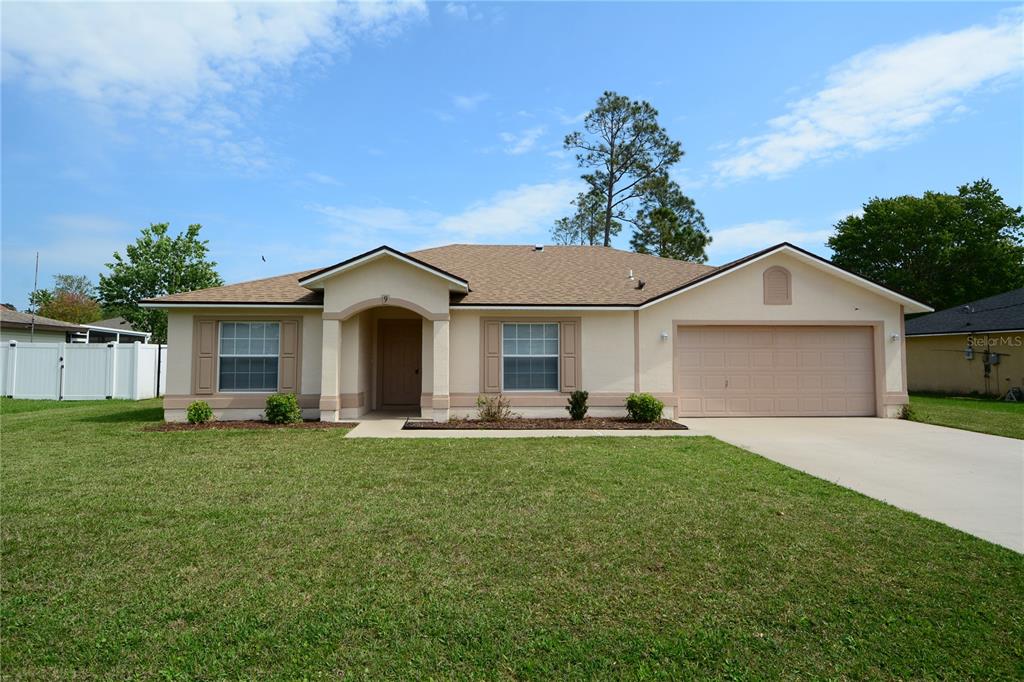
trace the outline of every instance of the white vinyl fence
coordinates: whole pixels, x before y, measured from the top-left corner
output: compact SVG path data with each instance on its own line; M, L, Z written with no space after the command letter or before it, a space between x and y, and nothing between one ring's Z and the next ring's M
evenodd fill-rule
M136 400L150 398L165 393L167 346L136 343L114 344L26 343L11 341L0 344L0 387L4 396L29 399L80 400L119 398Z

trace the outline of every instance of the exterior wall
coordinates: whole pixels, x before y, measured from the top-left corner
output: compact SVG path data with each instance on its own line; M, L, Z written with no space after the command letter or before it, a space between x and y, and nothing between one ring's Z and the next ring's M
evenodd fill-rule
M712 324L733 321L742 321L772 323L830 321L881 323L883 413L887 416L896 416L907 400L903 372L902 310L899 304L810 265L787 254L776 254L640 311L639 335L641 364L640 389L657 395L673 393L673 359L676 321L706 322ZM776 264L791 272L792 305L765 305L763 291L763 272ZM889 339L892 334L898 335L896 340ZM664 331L668 339L661 338Z
M912 337L907 339L908 364L908 382L911 391L920 391L962 394L978 393L1003 396L1010 387L1024 387L1024 332L986 334ZM1000 354L999 363L990 367L990 375L986 380L984 356L987 350ZM967 360L963 351L970 345L974 348L973 359Z
M33 336L29 329L11 328L2 328L0 331L0 342L16 341L20 343L27 343L33 341ZM65 342L67 334L63 332L37 329L34 334L34 342L39 343L54 343Z
M304 416L314 418L319 414L314 403L320 392L321 335L322 327L321 311L317 309L297 309L284 307L247 310L235 308L215 308L173 309L168 311L168 339L166 393L164 404L166 421L184 421L187 404L195 400L205 400L210 403L216 419L254 419L262 415L266 393L242 393L198 395L193 392L193 336L195 316L241 320L248 314L261 318L271 318L278 315L283 318L302 318L299 396Z
M449 291L447 283L436 276L390 257L382 257L353 269L343 272L325 281L324 286L324 313L339 313L360 302L372 300L382 302L382 296L411 302L435 314L448 314Z
M615 416L624 414L624 400L634 389L634 311L545 311L461 310L454 308L451 313L450 342L450 389L453 416L475 416L475 400L481 392L481 318L496 318L509 321L524 320L556 320L574 317L580 318L581 360L581 387L590 393L590 414L597 416ZM524 416L564 416L568 395L563 393L508 392L503 395L510 400L516 412Z

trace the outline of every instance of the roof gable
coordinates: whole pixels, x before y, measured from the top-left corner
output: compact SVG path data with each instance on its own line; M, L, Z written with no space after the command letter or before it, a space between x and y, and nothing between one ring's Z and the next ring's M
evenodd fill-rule
M323 289L323 281L381 258L392 258L406 264L420 269L445 280L457 291L468 291L468 282L464 279L427 262L418 259L384 245L346 260L311 273L298 279L298 283L303 286L312 289Z
M646 301L641 307L647 307L700 285L707 283L753 264L776 253L786 253L810 265L904 305L907 313L928 312L934 309L926 305L897 292L842 268L828 260L787 242L784 242L721 266L684 284L676 289Z

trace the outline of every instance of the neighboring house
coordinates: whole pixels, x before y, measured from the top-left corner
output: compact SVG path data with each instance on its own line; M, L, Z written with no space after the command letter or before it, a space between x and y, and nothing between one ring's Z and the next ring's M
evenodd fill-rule
M904 312L929 312L929 307L853 274L791 244L780 244L718 268L600 247L452 245L405 253L384 246L325 268L142 301L143 306L168 310L169 367L165 417L182 421L189 402L206 399L220 419L253 418L261 414L267 392L296 392L305 415L329 421L355 418L370 410L397 407L437 419L474 414L478 395L504 393L517 414L563 416L568 393L579 388L590 392L591 415L623 414L625 397L639 390L663 399L669 416L898 415L907 401L902 327Z
M84 327L71 323L13 310L5 306L0 306L0 342L16 341L23 344L32 341L38 343L47 342L51 343L72 341L73 335L86 332Z
M909 385L911 390L964 394L974 393L1004 395L1011 387L1024 387L1024 287L1001 294L912 319L906 322L907 336Z
M84 337L80 336L76 341L91 343L148 343L151 335L147 332L135 330L123 317L115 317L81 325L87 329Z

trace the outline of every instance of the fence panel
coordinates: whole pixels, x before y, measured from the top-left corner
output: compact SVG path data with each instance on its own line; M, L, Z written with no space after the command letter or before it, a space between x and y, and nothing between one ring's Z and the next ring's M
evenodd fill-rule
M68 344L65 349L65 359L63 400L87 400L107 397L107 378L111 365L113 351L104 344Z
M54 343L17 344L14 377L13 397L27 399L60 399L60 353L62 344Z
M82 400L112 398L141 399L163 394L166 377L167 347L145 344L108 344L16 343L0 344L0 393L17 398Z

